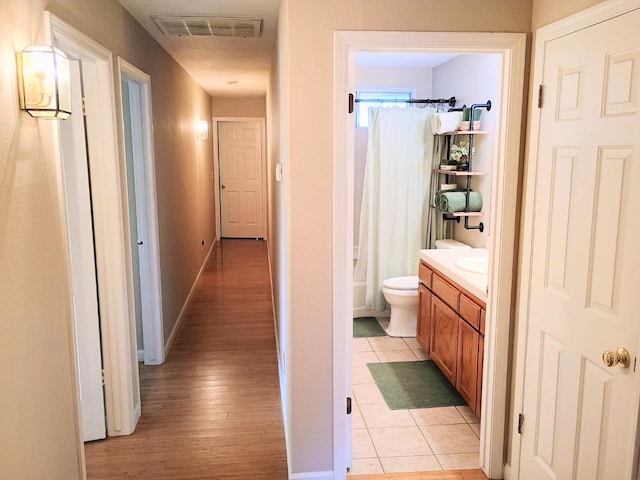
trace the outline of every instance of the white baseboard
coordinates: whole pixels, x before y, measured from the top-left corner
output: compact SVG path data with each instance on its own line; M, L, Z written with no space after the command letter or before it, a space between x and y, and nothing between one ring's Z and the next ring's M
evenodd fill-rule
M169 337L165 343L164 352L165 359L166 359L174 341L177 333L180 327L195 290L197 284L209 260L211 254L216 243L215 239L207 254L193 283L189 293L183 305Z
M295 473L290 475L289 480L339 480L334 475L334 471L325 471L321 472L311 472Z

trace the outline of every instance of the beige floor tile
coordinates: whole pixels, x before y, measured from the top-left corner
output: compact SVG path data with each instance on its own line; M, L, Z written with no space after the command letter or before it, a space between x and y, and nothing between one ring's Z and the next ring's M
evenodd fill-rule
M411 350L407 349L408 350L384 351L380 351L376 352L380 362L391 362L414 361L418 360Z
M374 384L375 382L368 367L366 366L359 367L354 367L353 372L352 381L353 385L360 384Z
M383 469L380 462L378 458L355 459L355 457L352 461L352 465L348 475L380 474L384 473Z
M368 430L379 458L407 456L423 456L432 455L432 452L427 443L419 428L415 427L399 427L377 428L371 428Z
M413 456L389 457L379 458L385 473L418 472L443 470L435 456L431 455L429 456Z
M366 367L366 363L379 363L380 361L376 353L372 351L370 352L354 352L352 356L353 364L353 368L360 367Z
M353 352L368 352L373 351L373 349L367 338L353 338L352 345Z
M353 402L352 407L352 429L366 429L366 425L363 418L359 407L356 402Z
M415 337L405 337L403 339L407 345L411 350L419 350L422 348L421 346Z
M461 454L452 454L438 455L436 456L440 464L444 470L451 470L474 469L479 468L479 454L475 453L463 453Z
M359 458L376 458L377 454L368 431L367 429L354 429L352 432L352 455L354 459Z
M374 351L379 352L385 351L410 350L410 349L402 338L386 337L369 337L368 340Z
M466 423L463 417L455 407L440 407L436 408L411 409L410 412L416 421L416 425L435 425L458 424L462 424Z
M430 360L430 356L425 352L421 349L412 349L412 351L415 356L418 360Z
M469 424L470 427L478 437L479 439L480 435L480 423L472 423L474 424Z
M473 412L470 407L466 406L460 406L456 407L464 418L467 423L471 424L480 422L480 420Z
M390 410L386 404L372 404L370 405L359 405L361 413L367 426L369 429L374 428L396 427L405 426L416 426L416 423L408 410Z
M470 427L466 424L459 424L455 425L424 425L419 427L423 433L429 444L435 454L470 453L475 453L479 452L479 439Z
M357 401L360 406L370 404L382 404L386 406L386 402L379 389L375 383L373 384L363 384L353 385L353 392Z

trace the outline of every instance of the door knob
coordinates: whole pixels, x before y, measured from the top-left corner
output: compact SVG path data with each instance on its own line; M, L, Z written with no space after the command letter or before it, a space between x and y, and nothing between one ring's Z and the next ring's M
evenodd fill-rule
M225 189L226 187L223 183L221 186L222 189Z
M623 368L629 367L630 363L630 354L625 348L621 347L614 352L612 351L605 351L602 356L603 363L608 367L613 367L619 365Z
M137 245L143 245L143 241L139 241L138 240Z

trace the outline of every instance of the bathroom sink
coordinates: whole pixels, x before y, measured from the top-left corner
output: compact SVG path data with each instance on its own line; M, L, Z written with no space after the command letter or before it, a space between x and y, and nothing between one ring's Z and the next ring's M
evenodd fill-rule
M487 275L488 271L488 257L484 256L479 257L464 257L457 260L455 264L458 268L469 272L478 274Z

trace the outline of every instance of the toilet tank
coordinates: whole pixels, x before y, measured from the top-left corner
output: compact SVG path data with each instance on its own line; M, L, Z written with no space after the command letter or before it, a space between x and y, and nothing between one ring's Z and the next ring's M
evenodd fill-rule
M435 249L470 249L470 246L461 242L451 239L443 239L435 241Z

